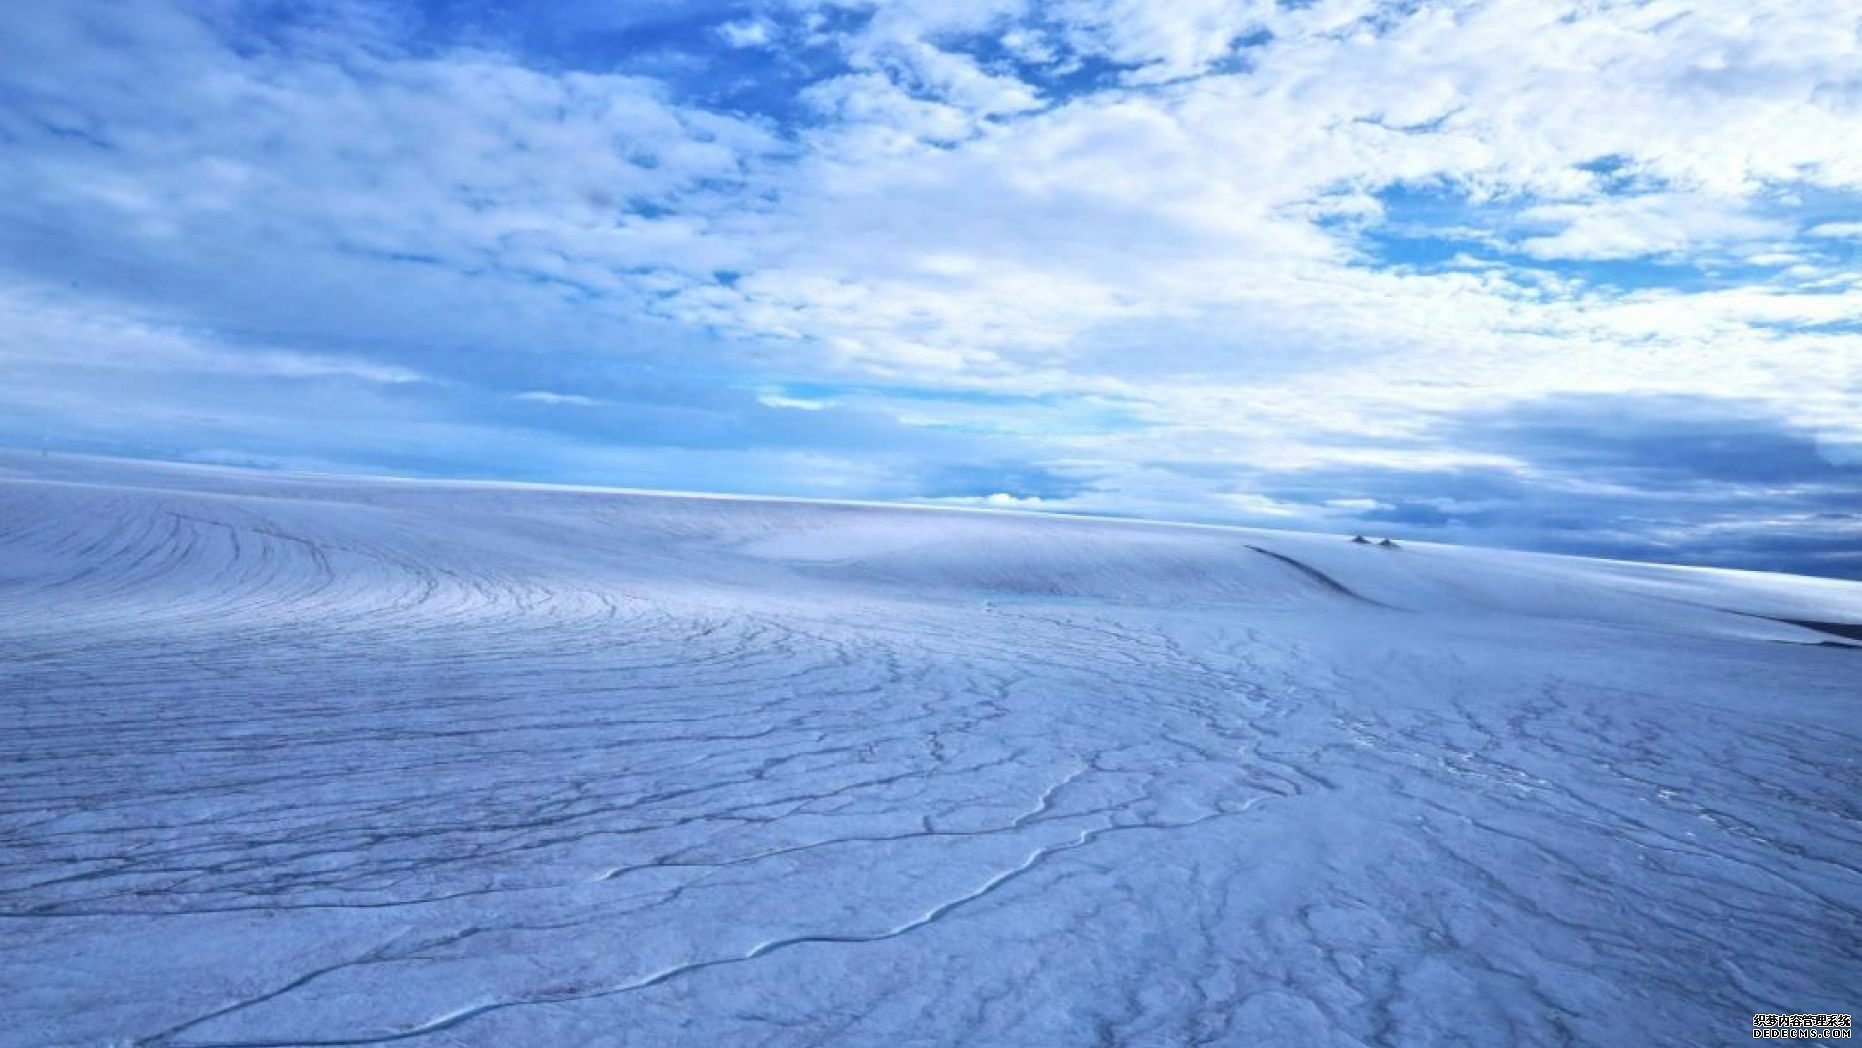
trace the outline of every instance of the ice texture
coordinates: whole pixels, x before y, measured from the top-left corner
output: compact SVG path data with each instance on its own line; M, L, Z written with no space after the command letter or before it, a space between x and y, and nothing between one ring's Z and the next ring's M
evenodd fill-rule
M1853 1012L1862 1001L1862 647L1794 622L1862 623L1862 584L1431 546L1367 547L1336 536L973 512L480 484L350 479L10 454L0 469L0 1045L1159 1045L1714 1044L1748 1040L1752 1012Z

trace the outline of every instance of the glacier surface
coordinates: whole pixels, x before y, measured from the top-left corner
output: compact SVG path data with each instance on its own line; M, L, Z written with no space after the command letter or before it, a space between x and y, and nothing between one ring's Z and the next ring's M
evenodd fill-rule
M1748 1039L1752 1012L1853 1012L1862 1001L1862 647L1799 623L1862 623L1862 584L1408 544L1392 551L1325 536L1004 514L480 484L348 479L8 454L0 471L0 1045L1137 1045L1706 1044Z

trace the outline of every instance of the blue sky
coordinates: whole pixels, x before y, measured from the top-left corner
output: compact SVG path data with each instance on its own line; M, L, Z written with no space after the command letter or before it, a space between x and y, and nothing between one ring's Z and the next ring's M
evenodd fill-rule
M1334 530L1862 577L1862 20L1849 0L1757 5L1729 0L1494 0L1490 2L1017 0L565 3L65 0L0 9L0 442L27 446L268 466L1009 506Z

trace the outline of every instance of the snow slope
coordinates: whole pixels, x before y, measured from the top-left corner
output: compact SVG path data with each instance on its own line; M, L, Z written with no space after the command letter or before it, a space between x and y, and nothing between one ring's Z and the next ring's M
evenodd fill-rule
M901 508L305 476L10 454L0 469L0 1045L1069 1045L1706 1044L1747 1039L1752 1012L1854 1012L1862 1001L1862 649L1784 620L1862 623L1862 584L1413 545L1393 552L1326 536Z

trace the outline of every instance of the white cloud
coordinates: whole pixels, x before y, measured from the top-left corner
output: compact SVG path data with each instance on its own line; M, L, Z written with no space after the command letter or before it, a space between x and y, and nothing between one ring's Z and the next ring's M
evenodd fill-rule
M1004 492L996 492L985 497L982 501L987 506L1003 508L1022 508L1037 507L1043 504L1044 500L1037 496L1020 497Z
M340 379L384 387L432 381L408 367L376 362L363 357L349 357L231 341L208 332L140 321L113 314L97 315L85 301L67 294L0 284L0 361L12 368L105 370L126 374L152 372L172 376L268 377L282 379Z
M592 406L599 402L590 397L574 394L565 394L547 391L527 391L514 395L513 399L521 401L553 405Z
M1062 499L1048 499L1037 496L1019 496L1004 492L995 492L984 496L948 496L925 498L914 500L923 503L936 505L1004 510L1038 510L1073 509L1072 501Z
M825 401L791 397L776 393L763 393L758 396L758 402L768 407L783 409L805 411L819 411L831 406Z
M1631 197L1611 197L1576 203L1546 204L1525 209L1520 216L1526 223L1557 228L1554 233L1526 238L1520 247L1534 258L1588 260L1626 259L1721 246L1737 242L1788 237L1791 228L1784 222L1751 217L1726 201L1685 194L1649 194Z
M674 310L705 323L820 345L849 367L960 389L1114 391L1152 403L1166 417L1220 391L1233 406L1206 423L1241 450L1271 428L1371 435L1442 410L1575 388L1662 388L1790 401L1854 368L1856 340L1794 332L1853 307L1847 292L1798 290L1801 268L1752 293L1627 292L1461 253L1460 274L1364 266L1348 236L1379 222L1369 191L1401 183L1468 195L1524 222L1523 250L1546 261L1659 257L1676 266L1787 257L1793 236L1788 204L1769 189L1783 180L1841 193L1862 190L1862 169L1847 145L1857 121L1834 86L1857 82L1856 41L1823 30L1842 21L1838 3L1758 10L1732 5L1602 4L1573 15L1566 4L1516 0L1455 10L1426 5L1405 15L1367 2L1245 13L1275 35L1249 52L1250 71L1069 99L998 125L978 125L962 106L905 111L844 105L820 132L784 194L786 213L809 237L763 239L765 266L730 290L674 297ZM1148 47L1133 18L1160 19L1159 39L1196 39L1195 14L1166 5L1071 10L1075 27L1126 25L1124 31L1074 32L1072 47ZM946 19L886 7L875 23L889 41L935 39L1006 16L1003 8L966 4ZM870 106L900 89L883 76L843 85ZM1343 207L1359 217L1341 233L1314 224ZM926 265L926 258L988 260L980 268ZM1178 66L1196 66L1214 47L1184 50ZM1302 389L1302 402L1283 405L1290 383Z
M1138 68L1127 78L1136 83L1156 83L1200 74L1232 53L1235 40L1273 25L1276 5L1270 0L1174 0L1169 4L1149 0L1090 0L1059 5L1060 17L1074 23L1073 40L1076 46Z
M734 48L748 48L761 47L770 43L774 35L772 27L769 22L759 19L748 19L724 23L718 27L718 33L727 45Z
M1312 512L1310 507L1251 493L1239 492L1223 492L1218 495L1220 502L1249 517L1284 518L1297 518Z

